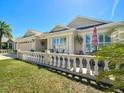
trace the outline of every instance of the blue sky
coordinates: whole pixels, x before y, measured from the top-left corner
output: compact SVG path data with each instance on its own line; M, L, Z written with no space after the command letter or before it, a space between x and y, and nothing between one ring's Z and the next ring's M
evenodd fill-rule
M19 37L23 35L26 31L28 29L35 29L39 31L46 32L51 30L55 25L60 24L66 25L71 21L77 16L86 16L100 19L116 21L124 21L124 0L0 0L0 20L3 20L10 24L13 30L13 33L14 37Z

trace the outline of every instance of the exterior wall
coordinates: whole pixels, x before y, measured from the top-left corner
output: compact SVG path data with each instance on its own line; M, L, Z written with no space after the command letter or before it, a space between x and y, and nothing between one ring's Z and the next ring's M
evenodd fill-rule
M124 29L120 29L122 30L117 31L112 34L112 40L114 43L117 42L124 42Z
M36 44L36 51L45 52L46 49L47 51L47 39L42 39L44 40L37 39L36 42L35 46Z
M41 45L41 41L39 39L35 39L35 45L36 49L34 50L39 51L43 51L40 49L42 49Z
M36 46L35 45L36 43L35 38L23 38L21 39L17 39L16 42L16 50L26 51L35 50L36 50Z

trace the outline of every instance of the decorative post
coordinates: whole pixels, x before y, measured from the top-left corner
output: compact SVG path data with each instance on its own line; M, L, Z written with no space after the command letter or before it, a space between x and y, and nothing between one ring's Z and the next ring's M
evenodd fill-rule
M82 58L79 58L80 63L79 66L80 68L79 73L83 73L83 69Z
M56 66L56 56L54 56L54 61L53 66Z
M57 67L60 67L60 56L58 56L58 62Z
M52 65L52 61L53 61L51 54L50 56L50 65Z
M109 70L109 65L108 67L109 61L105 60L104 63L105 65L104 70Z
M95 72L96 77L99 73L98 68L98 60L95 59L95 67L94 65Z
M71 69L70 64L70 57L68 57L67 65L67 69L70 70Z
M90 60L91 59L86 59L87 63L87 67L86 65L87 70L87 74L90 74L90 62L89 64Z
M73 71L76 72L76 58L74 56L73 61Z
M65 68L65 57L63 55L62 67L63 68Z

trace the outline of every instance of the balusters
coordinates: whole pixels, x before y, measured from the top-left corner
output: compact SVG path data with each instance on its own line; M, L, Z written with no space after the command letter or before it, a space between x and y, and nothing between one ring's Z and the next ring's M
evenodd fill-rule
M24 55L26 54L22 54L22 60L24 60Z
M30 53L29 57L29 61L32 61L32 55Z
M62 59L63 57L62 64L62 68L65 68L65 57L63 55Z
M40 54L40 64L42 64L42 54Z
M32 58L32 62L34 62L34 54L32 52L31 56Z
M19 53L19 58L21 61L21 53Z
M104 63L105 65L104 70L109 70L109 65L108 67L109 61L105 60Z
M47 65L51 64L50 63L50 55L47 55L46 60L47 58Z
M38 54L38 62L40 65L40 54Z
M67 64L67 69L70 70L71 69L70 64L70 57L68 57Z
M26 61L28 61L28 56L29 56L27 52L26 57Z
M45 64L45 57L46 56L42 55L42 63Z
M98 60L93 57L87 56L70 55L62 54L51 54L53 53L48 54L36 52L21 52L21 51L17 53L17 57L21 60L23 60L38 64L45 64L53 66L60 68L66 69L69 70L73 69L74 72L79 72L76 70L80 69L79 70L80 75L81 73L85 73L85 69L86 67L86 74L95 75L96 77L99 73L99 71ZM110 63L106 60L105 59L104 66L104 70L109 70L108 63ZM84 69L83 66L84 66L83 63L83 59L85 59L86 57L86 66ZM95 64L93 62L93 67L92 64L91 62L90 64L90 59L96 59L94 60ZM79 66L77 66L78 62L77 64L76 59L79 59ZM73 61L71 65L71 60ZM66 62L67 60L67 64Z
M57 67L60 67L60 56L58 56L58 62Z
M34 56L34 60L35 64L37 61L36 60L37 56L35 52Z
M37 64L38 62L38 54L36 52L35 61Z
M31 62L33 62L33 56L32 52L30 56L31 58Z
M83 73L83 69L82 58L79 58L80 63L79 66L80 68L79 73Z
M76 58L74 56L73 61L73 71L76 72Z
M20 53L19 56L22 61L22 53Z
M53 61L52 55L50 55L50 65L52 65L52 61Z
M36 54L34 52L34 61L33 61L35 64L36 60Z
M19 53L19 59L21 59L21 53Z
M40 54L38 54L38 62L40 65Z
M95 65L94 67L95 73L93 74L97 76L99 74L98 67L98 61L99 60L95 59Z
M54 56L54 59L53 66L56 66L56 56Z
M27 52L27 62L29 58L28 59L29 55Z
M27 61L27 53L25 53L25 61Z
M36 53L35 62L38 63L38 53Z
M34 52L33 59L34 64L35 62L35 54Z
M20 59L24 60L24 54L22 54L22 58Z
M86 59L87 65L86 66L87 70L87 74L90 74L90 59Z

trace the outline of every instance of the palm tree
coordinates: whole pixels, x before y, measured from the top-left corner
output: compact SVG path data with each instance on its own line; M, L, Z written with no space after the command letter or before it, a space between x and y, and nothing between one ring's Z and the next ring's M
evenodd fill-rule
M0 21L0 49L2 49L2 37L4 36L8 38L8 39L12 39L13 38L12 33L12 28L11 30L10 25L6 24L4 21Z

